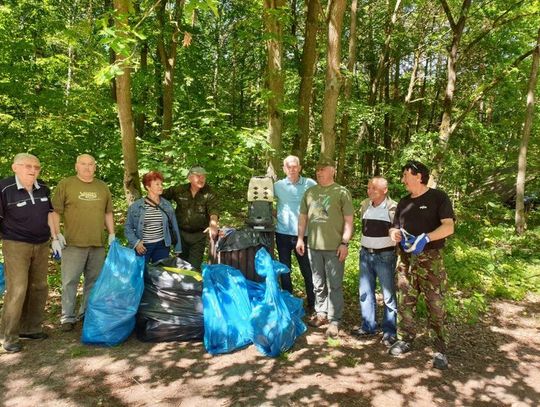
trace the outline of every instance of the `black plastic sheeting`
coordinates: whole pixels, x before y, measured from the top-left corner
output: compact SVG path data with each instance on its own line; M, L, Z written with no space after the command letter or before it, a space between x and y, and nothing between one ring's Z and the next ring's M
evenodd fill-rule
M265 246L269 248L273 247L273 233L269 233L247 229L236 230L232 229L228 229L223 237L218 240L216 250L219 252L223 252L240 250L261 245Z
M144 276L145 288L137 316L136 333L139 340L146 342L157 342L202 340L204 336L204 328L202 294L202 281L198 281L195 277L178 273L166 271L163 267L171 267L183 269L191 268L190 264L178 258L168 258L147 266Z

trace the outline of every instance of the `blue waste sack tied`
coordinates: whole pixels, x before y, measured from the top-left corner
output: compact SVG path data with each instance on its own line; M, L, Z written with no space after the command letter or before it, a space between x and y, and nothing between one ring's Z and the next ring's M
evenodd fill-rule
M133 249L122 247L116 239L110 246L108 254L100 274L91 291L85 314L81 340L84 344L92 344L108 346L115 346L126 340L134 329L137 310L144 290L144 256L137 256Z
M302 300L279 288L277 278L279 274L289 272L286 266L272 259L266 249L262 248L256 253L255 264L257 273L266 279L265 283L258 283L246 280L239 270L223 265L212 265L203 267L203 297L205 332L204 342L206 350L212 354L228 353L253 343L261 353L267 356L276 357L291 347L297 338L307 330L302 320L304 314Z

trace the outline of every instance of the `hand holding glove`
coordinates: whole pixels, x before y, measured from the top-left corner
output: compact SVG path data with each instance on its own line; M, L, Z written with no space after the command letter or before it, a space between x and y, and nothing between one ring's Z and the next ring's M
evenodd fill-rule
M409 252L409 250L414 243L417 237L409 233L403 228L400 229L400 230L402 237L400 243L402 247L405 252Z
M112 233L108 235L108 244L110 245L114 242L115 238L115 235L116 234Z
M59 240L60 239L54 239L51 244L52 251L54 260L58 261L61 259L62 255L62 246Z
M67 243L65 237L60 233L59 232L56 236L56 238L58 241L62 249L66 247L67 245Z
M426 244L430 242L430 240L427 234L423 233L422 234L418 236L410 247L410 248L405 250L406 252L411 253L414 255L416 255L420 254L423 250L425 248Z

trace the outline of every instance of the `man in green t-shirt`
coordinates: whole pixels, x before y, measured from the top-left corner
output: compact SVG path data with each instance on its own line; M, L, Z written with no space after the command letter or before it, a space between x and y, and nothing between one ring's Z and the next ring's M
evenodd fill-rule
M64 332L73 330L75 322L83 317L90 292L102 268L105 257L105 250L103 242L103 230L105 226L109 234L109 245L114 240L115 236L112 201L111 193L106 183L94 178L96 167L95 159L86 153L77 157L75 168L77 174L60 181L56 188L52 201L54 210L53 217L54 225L53 240L58 240L62 246L66 246L62 252L62 305L61 328ZM81 274L85 275L83 296L78 316L75 312L77 289ZM63 216L65 238L60 232L60 220Z
M312 326L320 327L329 323L326 333L328 337L337 337L339 333L339 324L342 318L344 302L343 291L344 262L348 254L348 245L353 233L353 208L351 194L346 188L334 182L335 168L333 160L321 159L317 165L316 175L318 184L308 189L305 193L301 204L298 225L298 238L296 249L300 255L304 254L306 247L304 240L306 226L308 239L307 246L312 271L315 297L315 314L308 323Z

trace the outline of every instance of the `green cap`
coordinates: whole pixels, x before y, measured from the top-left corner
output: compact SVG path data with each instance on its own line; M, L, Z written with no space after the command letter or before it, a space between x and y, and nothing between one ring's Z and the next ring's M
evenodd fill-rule
M191 167L188 173L188 176L195 174L206 175L207 173L207 172L203 167L199 166L195 166Z
M326 167L335 167L335 163L334 160L328 158L322 157L321 157L317 163L316 166L317 170L318 169Z

